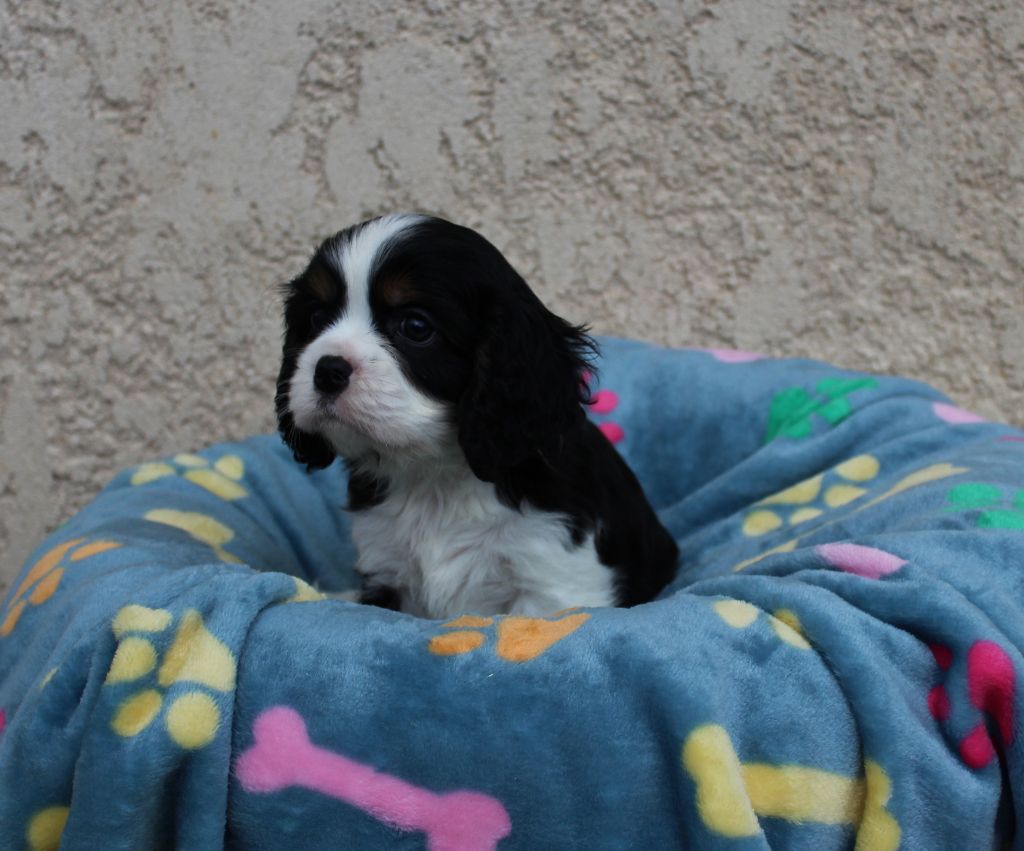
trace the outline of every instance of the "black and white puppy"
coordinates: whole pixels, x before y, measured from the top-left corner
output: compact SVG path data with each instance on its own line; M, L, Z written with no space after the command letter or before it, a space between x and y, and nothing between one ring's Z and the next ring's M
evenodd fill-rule
M344 230L321 244L305 271L286 286L284 347L276 400L280 431L297 459L311 468L326 467L340 454L350 468L349 492L363 601L437 619L464 612L542 615L573 606L633 605L653 599L674 576L678 548L647 502L638 481L610 443L585 416L583 374L595 344L585 333L548 311L496 248L474 231L437 218L391 214Z

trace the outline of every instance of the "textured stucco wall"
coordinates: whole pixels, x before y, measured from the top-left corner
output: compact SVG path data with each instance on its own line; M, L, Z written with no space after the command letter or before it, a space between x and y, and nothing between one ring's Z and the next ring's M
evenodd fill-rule
M908 374L934 383L983 414L1024 422L1024 6L1019 1L838 3L806 0L555 2L436 0L423 3L251 2L73 2L4 3L0 26L0 576L9 576L30 547L120 468L148 457L269 429L280 326L274 284L296 272L319 237L372 213L401 208L430 210L483 229L556 309L599 330L674 344L731 346L829 359L850 367Z

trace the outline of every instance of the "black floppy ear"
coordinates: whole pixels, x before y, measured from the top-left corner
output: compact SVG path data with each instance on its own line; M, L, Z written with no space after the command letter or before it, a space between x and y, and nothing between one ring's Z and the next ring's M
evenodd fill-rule
M596 354L596 345L583 327L572 325L546 309L518 276L511 286L493 294L476 354L472 376L458 406L458 439L472 471L483 481L497 482L505 471L533 458L551 463L585 418L581 404L589 399L583 375L590 368L587 360Z
M307 466L307 471L328 467L335 459L336 455L327 441L318 435L302 431L295 425L292 412L289 407L289 386L295 367L295 357L288 358L287 348L278 379L275 402L279 431L284 441L292 451L296 461Z

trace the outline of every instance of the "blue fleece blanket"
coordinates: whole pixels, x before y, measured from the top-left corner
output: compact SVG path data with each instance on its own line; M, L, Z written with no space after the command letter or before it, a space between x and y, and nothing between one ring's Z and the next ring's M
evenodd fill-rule
M805 360L771 360L733 351L676 351L607 339L592 415L632 465L682 550L679 577L657 602L632 609L570 610L543 618L463 616L441 623L320 597L353 585L353 558L341 465L307 476L275 437L260 437L138 466L123 473L39 548L10 589L0 611L0 846L4 849L430 849L436 851L531 849L975 849L995 847L1024 819L1024 761L1017 680L1024 667L1024 432L983 421L918 382L853 373Z

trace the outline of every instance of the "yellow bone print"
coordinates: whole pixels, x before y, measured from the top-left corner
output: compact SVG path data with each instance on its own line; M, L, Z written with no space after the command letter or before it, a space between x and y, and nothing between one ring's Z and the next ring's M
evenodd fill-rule
M170 526L185 532L195 539L209 546L221 561L232 563L242 563L239 559L224 549L224 545L234 538L234 531L211 516L196 512L183 511L174 509L152 509L143 516L146 520Z
M855 778L828 771L789 764L741 763L728 734L721 725L707 724L698 727L687 737L682 750L682 766L695 783L697 809L704 824L712 833L731 838L758 836L761 832L759 817L777 818L796 823L808 822L858 827L856 851L897 851L902 829L886 808L891 794L891 784L885 771L874 761L865 761L865 778Z

